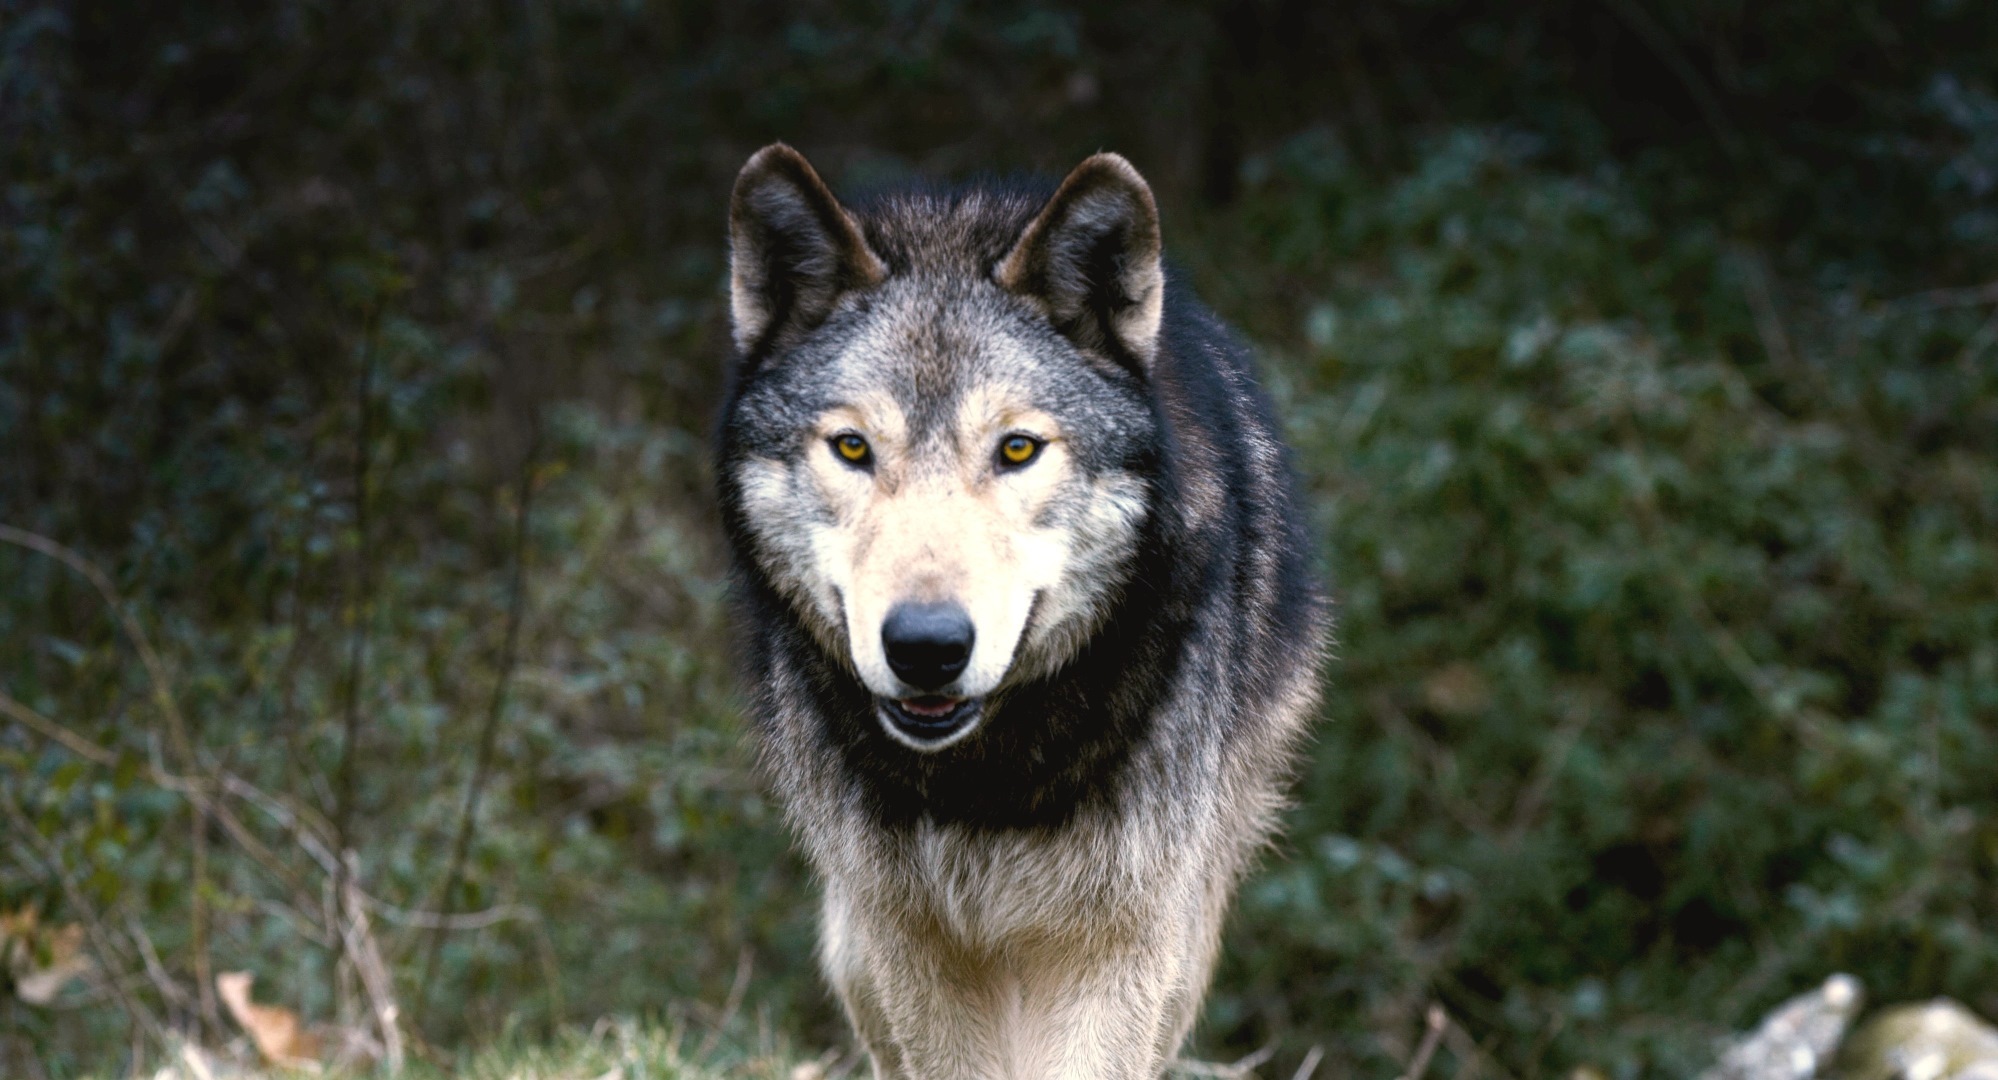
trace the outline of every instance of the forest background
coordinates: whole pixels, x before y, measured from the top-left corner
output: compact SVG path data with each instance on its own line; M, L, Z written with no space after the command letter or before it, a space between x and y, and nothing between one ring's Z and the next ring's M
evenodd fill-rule
M1328 698L1283 843L1242 893L1196 1052L1223 1061L1269 1046L1273 1072L1319 1053L1327 1075L1394 1076L1437 1002L1450 1019L1437 1067L1536 1077L1586 1064L1618 1078L1695 1072L1720 1034L1839 969L1892 1000L1944 994L1998 1012L1998 6L1970 1L1272 0L1139 5L851 0L75 3L0 0L0 910L26 944L0 977L0 1074L70 1077L157 1059L175 1032L214 1045L236 1034L211 989L216 972L253 971L258 999L362 1029L392 1001L411 1057L436 1063L495 1040L541 1041L610 1015L693 1033L703 1054L847 1045L812 963L813 888L745 752L705 447L726 364L724 204L741 160L775 137L803 148L841 191L1023 168L1057 174L1099 147L1125 152L1156 185L1177 270L1255 343L1295 447L1341 621ZM66 948L91 964L57 995L30 1003L22 978Z

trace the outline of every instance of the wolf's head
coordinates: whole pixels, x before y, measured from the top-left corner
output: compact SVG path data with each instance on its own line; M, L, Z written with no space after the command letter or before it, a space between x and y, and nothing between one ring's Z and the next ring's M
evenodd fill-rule
M856 213L841 205L804 158L781 143L757 152L740 173L731 203L732 310L738 354L735 391L723 427L724 507L752 562L819 641L875 695L878 718L891 737L916 750L940 750L977 730L992 694L1059 669L1101 626L1126 581L1155 494L1147 478L1161 438L1147 383L1158 344L1164 288L1157 212L1149 187L1125 159L1110 153L1088 158L1048 197L985 191L891 196Z

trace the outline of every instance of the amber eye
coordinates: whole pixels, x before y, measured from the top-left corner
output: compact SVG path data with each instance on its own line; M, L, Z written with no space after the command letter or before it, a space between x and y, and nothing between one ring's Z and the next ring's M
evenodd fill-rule
M831 443L836 453L846 462L856 465L866 465L871 458L870 446L863 437L855 433L849 432L832 437Z
M1022 434L1012 434L1003 439L999 448L999 458L1002 465L1010 467L1019 467L1027 464L1035 458L1044 444L1034 437Z

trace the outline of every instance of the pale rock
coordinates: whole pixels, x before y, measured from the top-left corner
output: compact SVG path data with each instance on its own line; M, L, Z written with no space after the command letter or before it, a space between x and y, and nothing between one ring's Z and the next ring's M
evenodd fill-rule
M1998 1080L1998 1030L1955 1000L1940 998L1927 1003L1899 1006L1885 1010L1857 1029L1841 1049L1837 1061L1837 1076L1844 1080Z
M1817 1075L1838 1048L1844 1032L1859 1011L1864 996L1860 982L1851 975L1834 975L1817 989L1788 1000L1770 1013L1754 1031L1726 1045L1717 1064L1702 1074L1700 1080L1809 1080Z

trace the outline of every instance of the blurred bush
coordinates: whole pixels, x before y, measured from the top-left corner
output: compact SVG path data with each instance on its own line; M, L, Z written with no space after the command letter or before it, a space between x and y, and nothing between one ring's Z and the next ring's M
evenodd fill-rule
M1980 928L1998 891L1998 831L1991 771L1998 735L1998 367L1988 355L1990 312L1834 293L1779 299L1762 256L1707 227L1664 228L1620 183L1553 177L1533 167L1530 141L1460 132L1435 141L1412 173L1383 187L1340 171L1308 140L1272 154L1268 180L1215 224L1277 260L1247 292L1298 282L1291 341L1272 359L1321 521L1343 617L1327 723L1303 787L1288 857L1248 890L1217 1015L1277 1032L1369 1015L1412 1037L1429 994L1437 995L1520 1076L1579 1060L1690 1073L1708 1052L1696 1025L1735 1022L1772 996L1846 969L1891 996L1951 992L1993 1007L1998 950ZM1361 1073L1385 1075L1405 1055L1366 1038L1346 1049Z
M161 653L198 762L306 808L355 852L410 1022L435 1045L745 992L805 1045L842 1038L811 968L811 892L741 748L704 451L724 358L722 206L740 159L770 137L795 140L847 188L991 168L1059 168L1100 145L1129 152L1160 188L1175 253L1206 295L1262 345L1315 502L1343 617L1331 698L1283 856L1245 892L1204 1039L1217 1057L1281 1039L1279 1065L1322 1042L1330 1069L1386 1074L1404 1060L1432 998L1455 1018L1443 1055L1521 1076L1591 1061L1619 1076L1689 1070L1716 1033L1841 966L1891 998L1947 992L1994 1013L1998 950L1978 926L1998 904L1993 718L1998 718L1998 410L1995 270L1998 8L1634 3L1086 6L886 3L324 5L17 3L0 11L0 523L59 540L101 564ZM177 1027L215 1023L194 987L205 964L256 970L260 993L320 1019L353 1007L352 973L286 884L148 771L181 764L151 680L90 582L46 556L0 544L0 691L110 750L108 769L0 719L0 793L34 829L0 839L0 915L32 906L67 924L93 914L160 963L128 991ZM0 996L0 1071L71 1073L127 1044L115 992L101 981L44 1010ZM395 911L527 912L439 935ZM297 834L245 812L261 841L283 849Z

